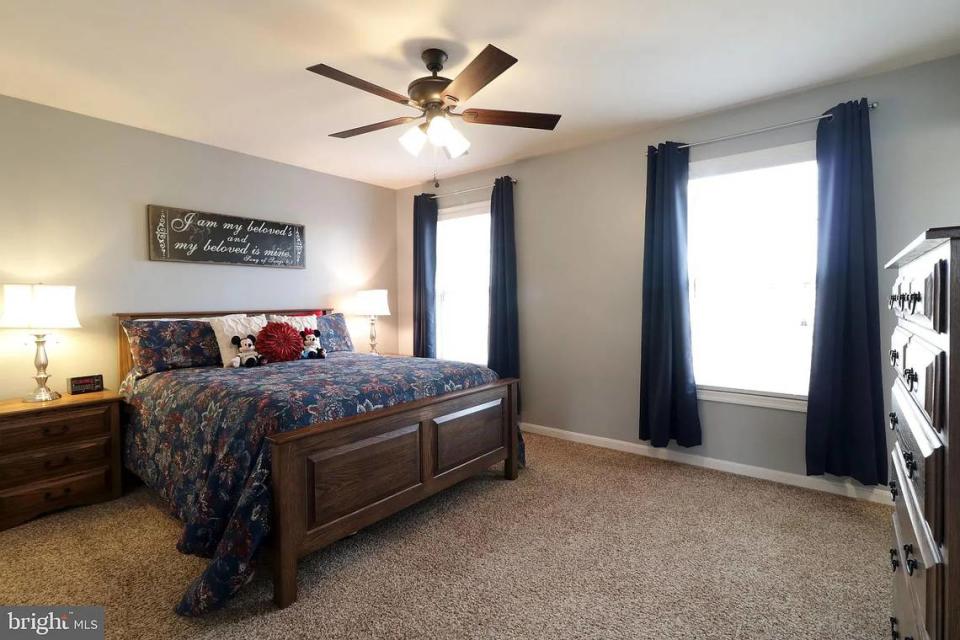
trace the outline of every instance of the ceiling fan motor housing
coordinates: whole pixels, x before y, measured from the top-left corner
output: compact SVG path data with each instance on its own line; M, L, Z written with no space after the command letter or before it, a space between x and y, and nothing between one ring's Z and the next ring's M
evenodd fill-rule
M446 52L439 49L431 48L423 51L421 57L427 68L433 75L419 78L410 83L408 87L408 94L412 100L419 104L424 109L437 106L443 102L443 92L452 80L436 75L443 69L443 65L448 58Z

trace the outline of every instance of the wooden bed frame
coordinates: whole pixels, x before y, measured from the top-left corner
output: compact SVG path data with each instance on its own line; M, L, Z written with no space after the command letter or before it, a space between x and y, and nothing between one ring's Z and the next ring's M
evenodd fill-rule
M267 437L271 447L273 508L270 550L273 561L274 600L281 609L297 600L297 562L303 557L503 461L505 478L513 480L518 474L517 379L504 379L482 386L415 401L335 421L322 422ZM130 319L206 317L232 313L292 315L320 310L280 310L114 314L118 319L119 376L124 376L132 366L127 338L119 322Z

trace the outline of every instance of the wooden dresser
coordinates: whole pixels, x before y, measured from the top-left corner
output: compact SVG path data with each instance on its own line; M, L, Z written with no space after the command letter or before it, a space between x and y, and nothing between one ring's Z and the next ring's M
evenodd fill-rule
M889 555L894 586L894 597L890 631L892 640L960 640L960 450L960 227L930 228L893 258L885 268L899 270L887 304L897 319L887 356L897 376L892 388L888 419L893 435L890 456L890 489L894 500L893 533ZM950 447L952 437L957 439L957 446Z
M42 403L28 403L18 400L0 402L0 530L14 526L47 512L70 506L86 504L119 497L121 489L120 470L119 396L115 392L105 391L73 396L66 395L58 400Z

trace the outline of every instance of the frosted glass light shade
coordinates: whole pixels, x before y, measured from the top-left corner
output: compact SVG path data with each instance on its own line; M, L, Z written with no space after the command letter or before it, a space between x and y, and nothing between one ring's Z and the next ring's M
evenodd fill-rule
M0 327L7 328L38 330L81 328L75 309L75 286L15 284L3 284L3 312L0 316Z
M471 144L464 135L454 128L452 126L447 135L447 140L444 146L448 156L452 159L460 157L469 149Z
M372 290L365 290L359 291L355 294L351 310L355 315L372 316L390 316L390 312L388 302L388 291L385 289L376 289Z
M451 132L454 130L452 125L446 117L440 116L432 118L427 130L427 136L432 144L438 147L442 147L446 145Z
M428 138L419 125L411 128L404 133L399 139L399 141L405 150L416 158L422 150Z

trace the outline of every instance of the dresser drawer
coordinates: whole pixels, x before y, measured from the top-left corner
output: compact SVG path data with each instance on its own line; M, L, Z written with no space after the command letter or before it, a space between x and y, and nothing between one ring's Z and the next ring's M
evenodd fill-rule
M93 407L49 412L38 416L15 417L0 421L0 454L56 445L103 434L110 434L110 405L101 405Z
M890 560L894 575L893 580L893 610L890 619L891 638L902 640L909 638L920 640L926 636L920 634L916 609L916 605L907 582L907 574L901 561L902 553L902 544L897 534L897 521L894 515L894 532L890 550Z
M903 360L903 366L900 377L909 393L915 399L925 416L937 431L942 431L946 421L946 387L947 357L944 351L913 334L906 345Z
M938 332L947 332L947 311L946 306L948 281L947 274L947 261L942 259L936 261L923 272L910 279L904 296L903 316L920 325Z
M892 456L898 489L895 502L894 521L894 529L897 540L898 570L902 570L917 618L927 630L937 628L937 605L939 573L942 567L942 559L938 545L934 542L930 529L919 510L911 483L907 476L901 456L897 451L892 451Z
M108 434L91 440L87 440L34 450L0 456L0 489L48 478L64 476L111 463L110 456L111 439Z
M28 520L37 515L65 507L96 501L107 496L111 488L110 467L103 466L89 471L62 477L52 480L37 482L0 491L0 529Z
M889 426L897 432L893 451L899 454L909 481L917 498L917 503L925 519L929 522L936 541L943 541L943 527L942 483L944 466L944 449L942 441L911 397L902 382L898 379L892 387L891 394L893 409L889 415Z

